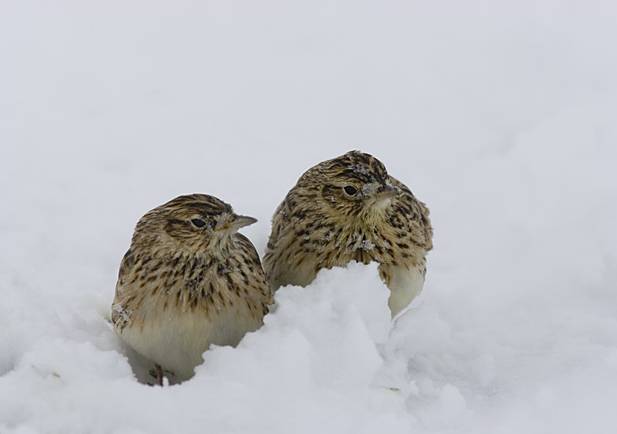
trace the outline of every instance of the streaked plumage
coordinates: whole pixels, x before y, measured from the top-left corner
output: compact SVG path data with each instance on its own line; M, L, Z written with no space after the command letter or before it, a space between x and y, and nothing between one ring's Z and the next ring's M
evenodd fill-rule
M334 159L323 162L306 171L289 192L274 214L271 234L264 259L266 274L273 290L288 284L305 286L313 280L320 269L347 265L351 260L364 263L379 262L379 274L391 291L389 305L393 317L409 304L422 289L426 272L426 254L432 247L432 232L428 208L416 198L406 186L388 174L383 164L371 155L357 151L352 151Z
M255 219L234 214L230 206L214 197L200 194L179 197L145 214L137 224L130 248L122 260L112 310L112 321L117 334L131 347L143 356L173 374L170 379L173 383L192 377L194 367L202 362L202 354L211 344L224 345L236 345L246 333L259 328L271 302L271 291L267 285L258 254L251 242L236 231L241 227L254 223Z

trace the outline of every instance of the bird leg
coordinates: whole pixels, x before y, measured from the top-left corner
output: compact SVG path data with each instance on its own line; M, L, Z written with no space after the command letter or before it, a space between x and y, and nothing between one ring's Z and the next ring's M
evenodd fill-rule
M163 369L159 364L155 364L154 368L149 371L150 376L154 377L155 381L155 383L151 385L156 385L163 386L164 373Z

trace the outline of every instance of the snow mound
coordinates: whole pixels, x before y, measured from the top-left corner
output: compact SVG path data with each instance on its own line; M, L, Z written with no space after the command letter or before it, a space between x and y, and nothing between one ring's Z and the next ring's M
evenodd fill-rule
M412 418L394 411L401 405L400 393L376 383L375 378L383 364L378 343L386 341L391 324L387 304L388 291L379 278L376 265L351 264L348 268L322 271L308 288L284 287L277 292L275 311L267 316L263 328L246 336L237 348L216 347L205 353L205 363L197 368L195 378L183 384L164 388L146 386L136 381L126 358L119 351L109 351L88 342L64 338L42 339L23 354L13 370L0 378L0 388L8 392L2 400L0 415L4 431L19 427L22 431L70 433L97 432L203 432L204 426L215 432L321 432L325 430L340 432L374 432L381 426L399 427L402 433ZM110 340L115 339L109 329Z

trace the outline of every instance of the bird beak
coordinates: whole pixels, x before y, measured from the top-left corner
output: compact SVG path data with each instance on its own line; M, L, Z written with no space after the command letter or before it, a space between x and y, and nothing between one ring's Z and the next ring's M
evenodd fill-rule
M228 214L219 220L216 226L215 230L220 231L228 231L235 232L241 228L255 223L258 220L249 216L245 216L233 214Z
M374 196L374 200L378 202L383 200L390 199L394 197L398 194L398 190L394 187L390 185L387 185L380 187Z
M387 208L391 204L391 199L398 195L398 190L394 187L390 185L379 185L376 189L374 193L370 197L369 204L372 209L383 209Z
M232 226L237 229L239 229L243 227L251 225L257 222L257 219L249 216L235 215L235 218L233 222L232 221Z

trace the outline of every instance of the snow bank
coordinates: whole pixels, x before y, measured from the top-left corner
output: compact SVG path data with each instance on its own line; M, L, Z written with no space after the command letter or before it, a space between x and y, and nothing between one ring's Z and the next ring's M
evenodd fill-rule
M4 430L16 427L44 432L203 432L205 426L212 432L312 432L328 430L351 432L374 432L384 425L403 430L411 418L396 411L402 404L400 394L374 382L383 360L376 343L386 340L390 326L387 304L388 291L379 279L376 266L351 265L347 270L339 269L321 273L310 288L285 287L277 293L277 311L267 317L265 327L247 336L237 348L217 347L206 353L205 363L197 369L196 377L185 384L162 389L136 383L126 358L119 352L98 347L90 342L58 338L40 340L23 355L12 370L0 379L0 386L5 392L0 412Z

